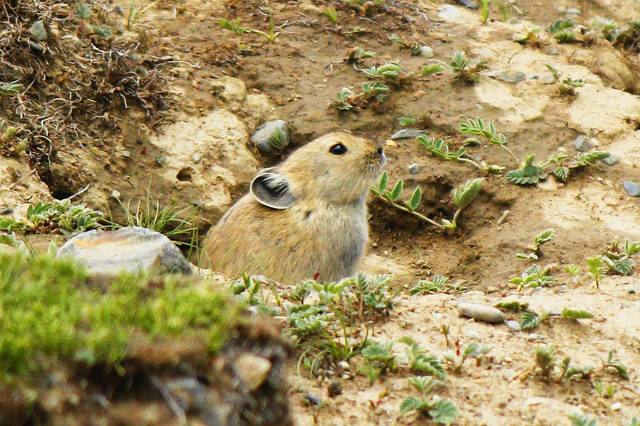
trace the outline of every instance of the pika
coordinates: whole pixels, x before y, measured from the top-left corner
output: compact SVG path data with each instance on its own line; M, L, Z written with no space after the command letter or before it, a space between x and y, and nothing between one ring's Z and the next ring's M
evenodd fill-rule
M323 281L335 281L354 274L364 251L368 238L367 208L366 201L370 186L378 178L386 161L382 147L368 140L345 133L335 132L319 137L296 150L281 164L261 171L251 182L250 191L227 211L206 237L203 248L203 261L207 267L232 277L245 273L262 275L283 283L295 283L305 279L315 279Z

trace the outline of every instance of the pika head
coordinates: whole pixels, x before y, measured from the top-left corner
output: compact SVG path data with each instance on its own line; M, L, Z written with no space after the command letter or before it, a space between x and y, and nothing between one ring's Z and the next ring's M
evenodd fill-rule
M377 179L386 161L382 148L371 141L345 133L330 133L307 144L292 153L288 159L279 165L262 171L252 181L249 193L237 202L208 234L204 244L204 260L208 267L233 277L242 273L261 274L278 281L292 283L304 279L336 280L354 274L368 240L366 200L370 185Z

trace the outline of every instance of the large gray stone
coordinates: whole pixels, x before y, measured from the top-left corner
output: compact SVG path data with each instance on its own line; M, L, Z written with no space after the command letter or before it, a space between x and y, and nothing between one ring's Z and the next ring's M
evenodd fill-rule
M149 229L138 227L128 227L113 231L105 231L95 230L82 233L66 242L58 251L58 257L71 257L75 259L86 267L91 278L100 279L110 279L123 272L135 273L140 272L158 272L192 274L192 266L184 257L178 248L165 236Z

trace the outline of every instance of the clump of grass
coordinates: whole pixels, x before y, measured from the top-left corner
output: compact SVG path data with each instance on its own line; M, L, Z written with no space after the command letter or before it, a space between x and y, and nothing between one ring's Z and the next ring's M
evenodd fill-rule
M84 270L70 261L46 255L27 257L21 253L0 253L0 361L0 377L30 377L54 361L94 365L101 364L121 371L120 361L126 358L133 332L149 338L167 336L175 337L196 334L208 342L210 350L216 351L226 339L230 326L237 321L238 305L231 303L228 296L209 285L194 287L193 282L175 277L162 277L154 280L154 285L144 276L122 276L115 280L105 292L86 288Z
M549 33L560 43L570 43L576 41L576 26L577 24L574 20L561 18L552 24L549 25L548 28Z
M241 26L241 18L231 19L225 18L221 18L217 20L218 24L221 28L229 30L233 32L238 35L243 35L249 33L253 33L259 35L263 37L270 43L275 42L277 37L280 33L275 31L275 26L273 16L270 15L269 28L268 32L256 29Z
M479 80L479 71L487 68L486 61L470 60L466 55L464 51L456 51L453 56L450 65L450 67L456 79L466 84L476 84Z
M454 291L465 291L467 287L461 287L456 284L448 284L449 279L446 277L438 275L435 275L432 279L428 280L427 279L419 280L417 284L410 290L410 295L423 295L442 292L448 293Z

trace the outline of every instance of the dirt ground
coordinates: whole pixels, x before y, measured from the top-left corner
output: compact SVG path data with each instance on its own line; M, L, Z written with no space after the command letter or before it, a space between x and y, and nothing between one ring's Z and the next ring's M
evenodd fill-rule
M263 157L254 149L262 167L272 165L297 146L332 130L345 130L379 141L386 150L390 180L404 179L406 198L417 184L424 190L424 200L419 210L431 217L451 217L455 209L449 193L456 185L483 174L463 164L441 162L413 139L390 140L402 115L428 116L426 132L460 147L465 138L458 130L458 124L476 116L495 123L518 159L534 153L540 160L559 150L574 156L573 140L580 134L598 138L599 149L615 154L621 162L611 168L600 163L570 177L566 184L554 180L528 187L512 185L502 176L487 176L480 195L463 214L456 235L448 235L376 199L370 202L370 254L387 262L370 268L395 274L399 297L388 321L374 325L375 339L393 341L408 335L437 355L476 341L493 348L478 366L470 360L459 373L451 373L439 395L452 399L459 408L458 424L570 424L566 416L578 410L604 424L627 424L633 416L640 417L640 275L606 277L598 290L586 274L586 258L598 255L614 238L640 240L640 199L629 196L622 187L622 180L640 181L640 116L639 49L628 49L622 54L606 42L562 44L550 39L542 47L517 45L511 36L535 25L544 27L564 16L566 8L577 8L583 13L573 18L588 25L595 16L608 16L622 24L639 17L637 4L630 0L611 6L606 2L519 0L506 3L507 23L496 4L491 6L489 22L480 24L480 12L459 7L460 17L454 21L439 16L441 1L388 1L367 10L347 7L342 1L274 1L160 0L142 15L132 30L116 36L141 40L141 55L169 58L166 86L172 102L162 122L149 124L140 108L116 109L117 125L97 142L83 137L57 147L59 166L48 189L55 195L72 195L90 183L90 189L77 198L95 208L118 207L109 196L114 191L135 199L148 192L164 200L175 198L182 204L193 203L204 188L175 192L176 186L160 177L159 151L147 140L169 122L202 116L227 105L211 86L215 79L229 75L245 82L249 93L265 93L275 106L273 115L289 121L292 145L281 154ZM297 425L387 424L406 423L399 410L401 400L413 392L407 382L410 373L391 374L370 386L361 374L352 379L334 378L342 384L342 395L327 397L327 387L334 379L310 379L304 371L298 376L295 361L290 364L291 400ZM406 70L416 71L433 62L445 64L445 71L395 88L383 105L339 114L331 105L341 87L359 88L366 77L344 61L347 51L357 46L377 54L356 67L362 68L398 60ZM573 364L598 368L610 349L629 367L629 380L598 371L595 378L616 388L612 399L599 395L588 381L544 381L522 377L534 364L533 349L540 344L557 346L559 360L570 355ZM457 317L456 304L462 300L492 305L517 298L537 311L560 312L563 308L587 310L596 316L577 322L549 319L532 333L511 331L505 324L491 325ZM534 262L515 258L546 228L555 228L555 238L543 247L539 265L555 264L554 281L548 288L518 290L510 281ZM455 83L447 64L458 49L487 62L488 69L475 86ZM418 279L444 275L470 289L465 293L412 296L408 293ZM550 62L567 77L584 78L588 83L573 96L557 95L557 85L542 83ZM269 31L269 13L279 34L273 44L256 34L239 35L219 27L219 18L241 18L243 26ZM470 157L515 168L511 157L497 146L470 147ZM390 34L434 48L434 58L419 57L389 41ZM517 70L541 76L510 85L485 74L497 70ZM582 277L575 282L560 265L579 264ZM335 24L320 13L327 6L335 6L340 20ZM322 407L309 407L303 399L309 393L323 399ZM216 221L221 211L204 216L202 231ZM229 194L236 200L247 188L239 184ZM449 346L441 333L442 326L450 326ZM418 173L410 174L409 165L419 164ZM130 2L112 2L126 10ZM403 344L397 343L394 350L402 354ZM256 124L246 117L251 132Z

